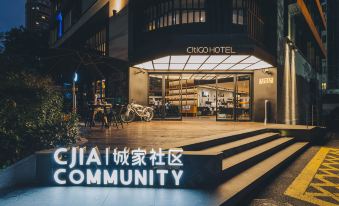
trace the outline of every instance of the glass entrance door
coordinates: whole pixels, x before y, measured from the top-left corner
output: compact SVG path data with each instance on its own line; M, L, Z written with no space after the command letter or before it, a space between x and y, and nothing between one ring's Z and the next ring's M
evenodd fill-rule
M236 99L235 115L235 119L241 121L247 121L251 120L251 105L250 90L250 86L251 76L249 75L237 75L236 80L236 87L235 92L236 90L236 96L235 101Z
M251 119L251 75L249 74L239 75L232 74L228 75L219 75L217 78L217 83L218 93L217 91L218 103L217 120L232 121L250 121Z
M182 117L181 113L182 103L182 84L181 75L153 74L149 76L149 94L148 98L149 106L153 107L154 111L154 119L181 119Z
M234 75L219 75L221 76L217 76L217 100L218 107L217 116L217 120L227 120L231 121L234 120L234 110L235 104L234 100L235 94L234 89L235 91L235 86Z

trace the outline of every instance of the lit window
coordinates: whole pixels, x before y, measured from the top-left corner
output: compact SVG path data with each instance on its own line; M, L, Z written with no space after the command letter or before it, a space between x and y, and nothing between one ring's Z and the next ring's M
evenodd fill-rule
M327 83L323 83L321 84L322 90L326 90L327 88Z
M160 28L167 27L180 24L197 23L205 22L205 0L168 0L161 3L155 3L155 5L146 9L144 13L147 19L145 23L145 27L146 31L151 31ZM154 26L150 26L153 21L158 22Z
M244 5L244 0L233 0L233 8L232 23L235 24L243 25L244 23L244 8L243 3Z
M41 16L42 19L46 19L46 17L45 16Z
M39 22L35 22L36 25L39 25Z

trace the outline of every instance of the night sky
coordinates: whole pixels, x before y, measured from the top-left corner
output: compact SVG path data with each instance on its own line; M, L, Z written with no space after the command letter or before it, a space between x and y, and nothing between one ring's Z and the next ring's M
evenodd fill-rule
M0 32L2 32L7 31L13 27L18 27L22 25L23 27L25 24L25 0L1 0L0 11Z

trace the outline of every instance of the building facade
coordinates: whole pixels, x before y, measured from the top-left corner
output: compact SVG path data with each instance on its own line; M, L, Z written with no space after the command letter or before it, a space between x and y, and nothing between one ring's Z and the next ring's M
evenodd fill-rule
M45 31L49 29L49 21L51 13L51 4L49 0L26 0L25 10L26 14L26 29L27 29L34 32Z
M327 34L328 38L328 42L330 42L328 45L328 76L329 86L328 84L329 89L339 89L339 61L337 49L339 46L339 42L338 38L339 34L339 16L338 12L339 6L339 2L335 1L328 0L327 3L327 8L328 30Z
M194 117L205 116L224 121L263 121L290 124L303 124L316 122L320 117L322 61L328 57L320 35L326 30L326 20L323 13L320 1L286 0L271 1L265 0L134 0L127 1L109 0L80 0L76 1L54 1L53 14L56 20L51 23L51 46L74 48L84 47L98 51L105 56L126 61L130 67L126 69L127 79L128 100L154 107L156 119L181 119L187 116Z

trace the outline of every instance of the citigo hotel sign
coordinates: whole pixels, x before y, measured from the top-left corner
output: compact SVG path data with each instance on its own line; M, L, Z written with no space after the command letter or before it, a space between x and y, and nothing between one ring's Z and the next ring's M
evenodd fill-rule
M211 47L200 46L196 47L188 47L186 48L186 52L189 54L236 54L236 52L234 52L233 47L229 46L223 46Z
M93 148L86 153L86 148L73 147L69 150L66 148L60 148L55 151L53 155L53 159L56 164L53 171L53 179L55 184L60 185L93 185L116 186L147 186L151 187L156 186L180 186L181 181L183 174L182 149L171 149L164 151L161 149L156 150L152 149L148 152L140 148L132 150L125 148L122 150L106 148L105 150L100 152L97 148Z

